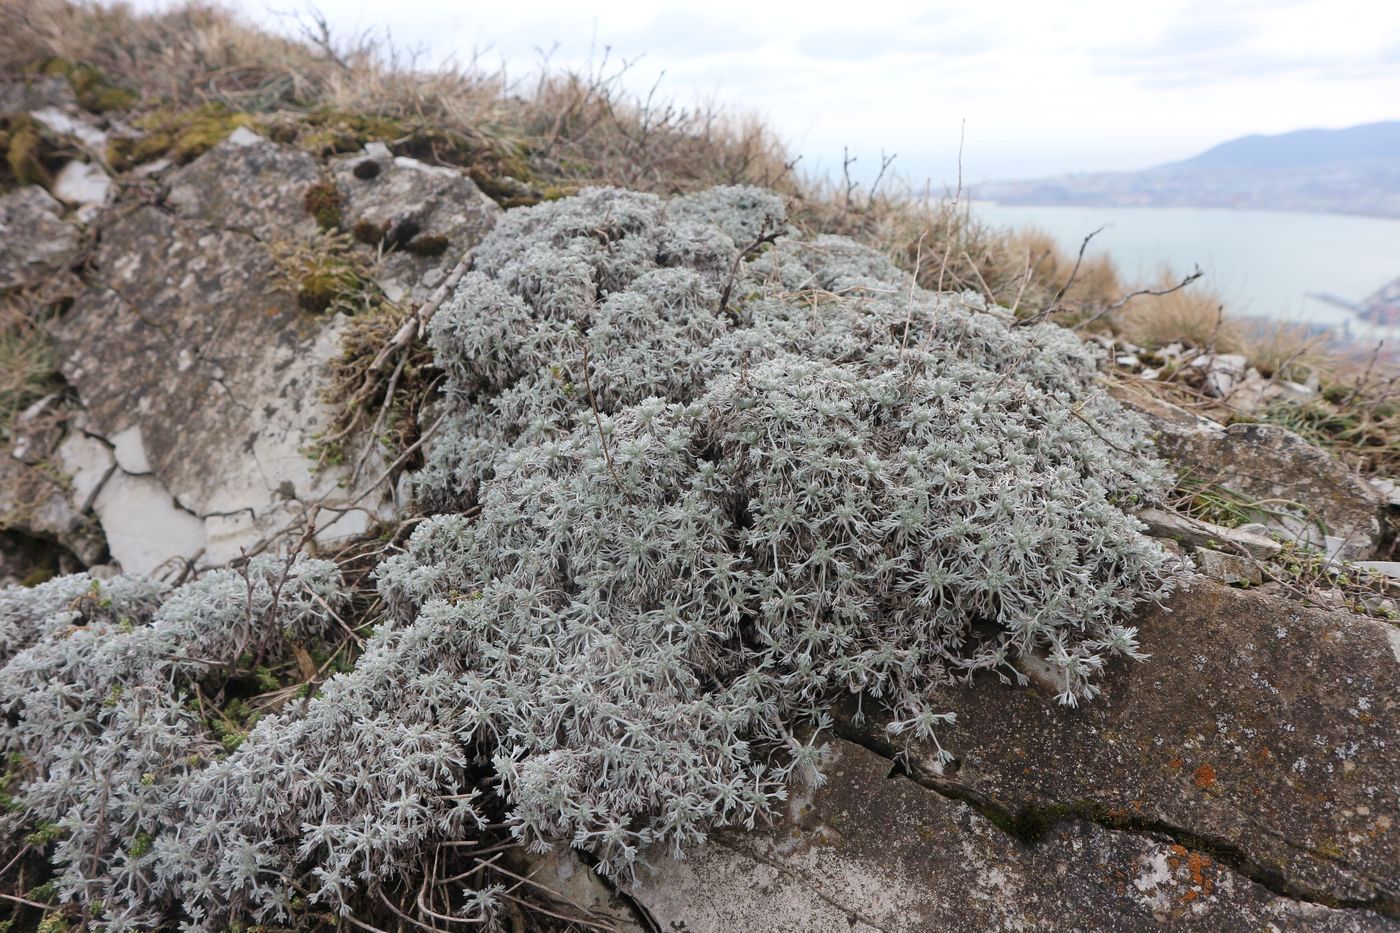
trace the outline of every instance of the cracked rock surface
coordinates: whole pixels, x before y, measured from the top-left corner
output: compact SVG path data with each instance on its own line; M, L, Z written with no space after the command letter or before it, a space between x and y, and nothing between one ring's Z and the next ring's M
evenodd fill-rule
M408 157L392 157L373 144L366 154L336 161L333 173L347 227L368 224L382 231L391 240L402 240L405 247L386 256L377 281L391 299L422 300L437 286L453 263L442 264L445 257L456 257L480 240L501 212L494 202L482 195L470 178L455 170L426 164ZM425 245L432 245L431 255L418 255Z
M105 532L112 559L128 572L151 573L177 558L214 566L239 556L240 550L293 521L310 503L353 499L342 489L349 467L314 469L304 450L328 422L326 365L339 351L344 315L315 316L298 309L292 284L273 259L277 244L308 239L317 230L303 203L307 187L322 177L315 157L247 133L227 141L171 175L165 204L120 204L108 213L75 303L52 327L59 371L81 400L72 428L112 453L98 456L91 446L62 464L72 485L93 490L88 503ZM413 190L429 216L472 216L451 226L453 248L473 246L500 212L460 173L417 173L428 183ZM321 543L359 533L385 508L389 496L381 490L343 514L321 535ZM456 261L459 250L404 266L416 277Z
M1224 866L1205 852L1151 835L1112 830L1082 819L1063 820L1036 845L1028 847L961 801L945 798L892 771L890 760L839 738L828 745L827 785L789 800L786 817L771 827L720 833L688 859L658 861L657 872L628 890L643 921L654 930L705 933L800 930L814 933L1015 930L1148 930L1166 925L1183 930L1291 930L1348 931L1388 929L1385 919L1368 911L1348 911L1282 898Z
M1239 423L1226 427L1157 398L1123 390L1117 396L1149 419L1159 451L1182 473L1199 482L1217 484L1252 501L1267 501L1269 514L1260 518L1281 536L1349 560L1368 559L1375 555L1382 538L1381 514L1386 500L1373 486L1336 458L1283 427L1269 424Z
M1103 697L1076 710L1055 704L1052 688L1003 686L992 679L949 698L959 719L942 737L955 763L940 769L929 749L913 748L905 761L876 721L840 724L825 785L790 801L785 819L752 833L727 831L686 861L655 860L659 870L629 892L660 930L813 930L1153 929L1163 924L1194 930L1396 930L1400 838L1396 777L1400 772L1400 629L1350 614L1312 611L1269 597L1202 583L1139 617L1149 661L1112 670Z

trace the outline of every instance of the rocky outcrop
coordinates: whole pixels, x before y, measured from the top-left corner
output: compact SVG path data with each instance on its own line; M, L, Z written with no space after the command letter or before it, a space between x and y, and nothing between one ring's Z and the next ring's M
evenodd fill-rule
M453 264L442 262L442 256L456 256L480 239L483 232L491 227L500 211L493 202L482 196L470 178L455 169L429 165L409 157L393 157L385 145L371 143L364 155L345 158L335 164L333 174L337 192L341 193L343 224L372 246L396 247L382 261L375 281L392 300L421 301L438 286Z
M1365 559L1374 556L1382 536L1381 513L1386 501L1373 486L1341 462L1280 425L1240 422L1226 427L1147 394L1121 392L1118 396L1145 416L1155 431L1157 447L1176 469L1196 482L1219 485L1257 504L1258 520L1283 537L1345 559Z
M654 873L626 891L649 929L693 933L805 931L809 933L921 933L927 931L1037 930L1150 930L1165 925L1187 930L1384 930L1385 919L1371 912L1334 909L1281 897L1220 863L1207 851L1149 834L1114 830L1078 817L1060 821L1029 847L966 804L931 791L900 774L889 760L849 741L829 742L826 785L793 796L781 822L749 832L726 831L684 861L660 860Z
M64 219L64 206L41 187L31 185L0 195L0 242L5 246L0 251L0 291L31 287L61 269L77 250L80 242L80 228Z
M1400 911L1400 745L1400 629L1348 614L1306 610L1274 598L1202 583L1138 618L1149 661L1112 670L1102 697L1078 709L1058 705L1054 685L1029 689L988 680L948 698L958 721L941 737L953 761L939 766L933 748L898 744L873 721L856 722L849 708L831 743L826 785L790 800L784 820L755 832L728 832L685 861L658 860L658 871L628 891L661 930L811 930L1150 929L1167 922L1185 929L1394 930Z
M110 546L110 558L128 572L165 572L191 562L220 565L318 508L321 543L360 533L383 512L390 493L347 489L350 467L331 465L318 470L306 450L330 419L325 400L329 361L339 353L346 316L309 314L298 306L295 283L277 261L278 253L312 241L319 227L306 202L311 185L337 183L312 154L242 131L166 177L167 195L156 203L122 202L96 216L97 243L73 306L51 326L59 372L81 403L67 418L67 435L42 473L17 461L6 468L5 526L60 542L93 561ZM373 215L377 205L397 202L401 213L443 240L432 255L390 253L384 265L406 295L431 286L491 227L500 210L461 172L394 160L377 179L346 175L344 196L357 214ZM81 227L64 218L63 205L35 186L0 198L0 222L30 225L24 240L43 253L6 250L0 271L4 284L14 286L61 267L77 247Z

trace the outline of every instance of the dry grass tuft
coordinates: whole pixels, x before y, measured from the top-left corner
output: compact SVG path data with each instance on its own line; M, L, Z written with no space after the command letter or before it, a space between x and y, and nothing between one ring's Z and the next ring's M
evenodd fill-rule
M42 328L22 311L8 303L0 307L0 441L8 441L15 418L29 405L54 389L51 350Z
M1140 297L1130 300L1115 316L1116 327L1128 339L1152 350L1176 342L1190 348L1207 352L1238 353L1246 349L1240 325L1226 317L1224 306L1217 295L1207 289L1193 285L1165 295ZM1182 280L1169 269L1163 268L1152 288L1165 291Z

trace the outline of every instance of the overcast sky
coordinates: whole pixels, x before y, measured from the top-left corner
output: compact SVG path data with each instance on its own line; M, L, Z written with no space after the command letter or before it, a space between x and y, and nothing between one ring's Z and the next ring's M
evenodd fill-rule
M643 93L663 74L661 91L682 102L709 98L765 116L812 170L839 169L843 147L849 146L867 172L878 166L881 150L895 153L905 176L939 186L955 179L960 126L966 121L964 169L968 181L1082 171L1137 168L1185 157L1234 136L1400 118L1400 3L1381 0L1153 0L1076 0L1072 2L842 3L707 0L704 4L647 4L576 0L452 5L415 0L318 0L317 5L342 32L389 29L396 44L424 49L430 59L469 58L474 50L521 77L537 65L542 51L553 48L554 63L580 65L607 46L614 58L637 59L626 80ZM291 0L234 0L234 5L261 22L286 28Z

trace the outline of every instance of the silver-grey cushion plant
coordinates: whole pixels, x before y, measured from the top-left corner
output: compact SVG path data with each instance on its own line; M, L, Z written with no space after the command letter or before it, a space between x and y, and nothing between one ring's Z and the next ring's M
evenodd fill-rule
M1108 659L1141 657L1125 612L1167 593L1182 569L1123 509L1159 498L1167 481L1137 422L1095 385L1096 357L1073 335L1051 324L1018 328L970 295L929 294L880 256L846 239L787 237L781 199L758 188L724 188L671 200L607 188L507 214L478 250L474 269L432 321L430 342L446 378L443 428L418 479L418 499L435 513L377 573L386 613L353 670L330 679L315 698L263 719L229 755L188 711L188 695L208 670L291 629L315 631L344 597L334 565L300 560L279 588L275 561L256 560L247 575L217 571L168 594L145 581L72 578L0 594L0 702L10 717L0 741L35 765L19 796L28 813L70 830L53 854L63 897L101 902L104 926L124 930L179 918L191 929L219 928L233 918L286 919L298 894L344 913L358 896L404 881L435 843L480 835L491 800L523 845L586 849L603 873L627 875L646 857L685 852L718 826L750 825L770 812L792 780L820 781L818 739L843 696L885 708L890 732L934 742L950 720L938 698L984 672L1017 680L1016 659L1035 654L1058 676L1063 703L1090 699ZM490 919L496 891L461 891L458 917Z

